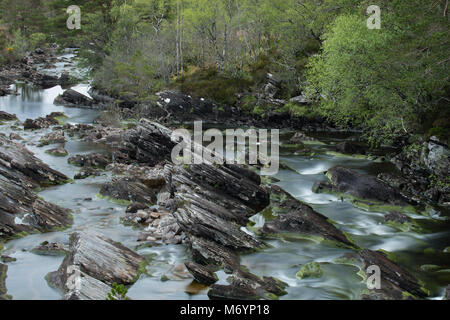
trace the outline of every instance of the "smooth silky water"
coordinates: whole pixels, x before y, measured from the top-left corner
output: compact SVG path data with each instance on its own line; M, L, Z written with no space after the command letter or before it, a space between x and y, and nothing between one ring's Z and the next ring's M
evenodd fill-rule
M69 235L76 231L95 230L151 259L147 271L129 290L128 295L133 299L207 299L207 288L195 283L181 266L188 258L183 246L167 245L139 248L136 240L139 231L121 224L120 219L125 213L125 207L96 197L102 185L110 179L110 173L104 175L42 190L38 193L43 199L72 210L74 221L72 228L62 232L30 235L24 238L8 242L1 253L16 258L15 262L9 263L6 284L9 293L16 299L61 299L61 294L47 284L45 277L47 273L57 270L64 257L41 256L29 252L36 246L45 241L69 244ZM313 156L282 155L281 160L294 170L281 170L275 177L280 180L277 184L299 199L313 206L315 210L325 215L337 223L338 228L348 233L360 246L375 250L383 249L394 253L401 266L424 281L431 290L434 298L442 297L444 287L450 283L449 273L427 273L419 270L422 264L436 264L450 269L450 254L445 254L441 251L450 244L449 238L450 234L449 212L441 208L435 208L433 219L422 217L431 232L426 234L398 231L383 224L384 213L368 212L353 207L348 201L327 194L314 194L311 190L314 182L325 179L323 172L335 165L341 165L372 174L395 170L391 163L327 155L333 144L343 141L347 136L321 133L315 136L326 144L309 146L316 152ZM350 250L331 247L305 240L265 239L272 247L261 252L242 256L242 264L258 275L274 276L289 284L288 294L280 299L358 299L360 291L366 287L357 273L357 268L332 262ZM99 111L58 106L53 105L54 98L64 90L59 86L44 90L20 83L13 86L17 94L0 98L0 110L16 114L20 120L45 116L54 111L63 112L68 116L67 123L91 123L99 115ZM9 123L0 126L1 133L15 132L26 138L26 147L52 168L72 177L80 169L67 163L67 157L54 157L44 152L55 146L37 147L38 139L51 130L24 131ZM109 153L107 148L68 137L65 146L70 155L96 152ZM304 263L320 261L323 272L322 278L298 280L295 275ZM56 64L56 68L45 72L56 73L68 68L67 62L75 56L70 51ZM86 95L90 86L87 82L72 88ZM264 222L264 216L258 215L252 218L260 227ZM219 283L225 284L227 275L218 271ZM77 72L77 68L69 67L70 71Z

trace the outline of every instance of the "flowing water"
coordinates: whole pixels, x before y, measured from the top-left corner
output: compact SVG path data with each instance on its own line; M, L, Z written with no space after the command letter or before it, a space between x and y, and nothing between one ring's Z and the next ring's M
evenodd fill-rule
M95 230L135 250L140 254L151 258L147 276L143 275L129 290L128 295L133 299L206 299L207 288L194 284L186 271L180 267L188 258L183 246L167 245L139 248L136 240L138 231L120 224L120 217L124 215L125 207L96 197L102 184L110 179L109 173L104 175L42 190L38 195L44 199L73 211L74 221L72 228L62 232L36 234L8 242L1 253L18 259L9 263L6 285L9 293L15 299L61 299L61 294L46 283L45 275L59 267L64 257L42 256L29 252L37 245L45 241L62 243L68 246L70 233L82 230ZM332 195L314 194L311 190L314 182L325 179L323 172L336 165L341 165L371 174L395 170L392 163L332 155L325 153L346 137L329 133L315 136L325 144L309 146L316 152L311 156L282 155L281 160L293 170L281 170L276 177L279 185L299 199L313 206L315 210L330 218L360 246L375 250L383 249L394 253L402 266L425 282L435 300L441 298L445 287L450 283L450 253L443 253L444 248L450 246L450 235L449 210L442 208L433 208L431 217L415 216L429 231L425 234L399 231L383 224L384 213L363 211ZM333 260L343 255L348 250L326 246L306 240L289 241L278 239L267 241L272 247L261 252L242 256L242 264L258 275L274 276L289 284L288 294L280 299L358 299L360 291L367 286L357 274L358 269L351 266L334 264ZM46 90L38 89L18 82L14 87L17 94L0 98L0 110L16 114L20 121L43 116L55 111L61 111L67 114L69 123L92 123L100 111L86 109L68 108L53 105L54 98L64 90L58 86ZM79 169L67 163L67 157L55 157L44 153L55 146L37 147L37 141L51 129L26 132L10 124L0 125L0 131L8 135L14 131L25 138L27 148L52 168L72 177ZM81 141L74 137L69 139L65 146L70 155L95 152L108 153L108 148ZM296 274L303 264L315 261L320 262L324 274L321 278L297 280ZM76 73L80 71L67 63L75 56L70 52L61 57L55 68L46 72L58 73L67 68ZM436 264L448 270L443 272L426 272L419 270L422 264ZM74 86L73 89L86 94L89 87L88 83ZM264 216L258 215L251 219L260 227L264 222ZM226 275L222 272L218 272L220 283L225 283Z

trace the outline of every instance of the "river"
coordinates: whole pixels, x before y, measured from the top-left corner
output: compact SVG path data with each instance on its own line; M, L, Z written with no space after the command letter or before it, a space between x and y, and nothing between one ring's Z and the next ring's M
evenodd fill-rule
M61 294L47 284L45 277L47 273L57 270L64 257L36 255L30 252L36 245L45 241L62 243L68 245L70 234L76 231L94 229L152 259L147 274L142 276L129 290L128 294L131 299L207 299L207 288L193 283L191 278L182 265L188 258L183 245L165 245L143 248L138 248L137 231L120 223L119 218L124 215L125 207L96 197L102 184L111 178L106 172L103 176L81 180L39 191L39 196L50 202L72 210L75 221L71 229L60 232L32 235L6 243L2 253L17 259L9 264L6 282L8 293L15 299L61 299ZM412 216L422 225L427 227L427 233L402 232L385 225L383 213L364 211L356 208L349 202L331 195L312 193L312 185L317 181L325 179L323 172L337 164L375 175L381 172L397 170L390 162L332 155L326 152L332 150L333 145L346 139L346 135L334 133L321 133L312 135L323 143L308 146L315 152L313 156L282 155L281 160L294 170L280 170L276 177L279 185L298 199L311 205L314 209L330 218L360 246L375 250L382 249L394 253L400 265L423 281L431 292L431 299L441 299L445 288L450 282L450 253L443 253L444 248L450 246L450 214L447 208L432 208L430 216ZM242 256L242 264L258 275L274 276L289 284L288 293L280 299L358 299L361 291L366 285L358 275L355 267L333 263L334 259L343 255L347 250L319 244L306 240L295 240L269 239L270 248L260 252ZM70 123L92 123L101 111L53 106L53 99L64 90L59 86L48 89L37 89L23 83L18 83L13 86L17 94L0 98L0 110L16 114L20 121L43 116L55 111L63 111L67 116ZM44 152L55 146L37 147L39 139L52 129L24 132L9 124L0 125L0 131L8 135L13 131L25 138L27 148L52 168L72 177L80 169L67 163L67 157L54 157ZM108 149L99 145L81 141L75 137L67 137L66 149L71 155L95 152L108 153ZM302 265L314 261L320 262L324 274L321 278L297 280L296 274ZM55 68L45 72L56 73L68 68L73 72L81 72L67 61L74 58L74 53L70 51L61 56ZM421 271L420 266L426 264L435 264L443 267L444 271L436 272ZM86 95L90 85L87 81L72 88ZM264 217L260 213L251 219L260 227L264 222ZM219 283L225 283L226 275L219 271Z

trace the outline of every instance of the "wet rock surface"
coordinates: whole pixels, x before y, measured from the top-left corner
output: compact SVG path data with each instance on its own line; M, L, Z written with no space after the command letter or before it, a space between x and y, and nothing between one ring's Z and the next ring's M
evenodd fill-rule
M71 236L70 247L70 251L66 256L58 271L52 273L47 276L48 281L63 291L66 299L93 299L97 300L101 299L105 300L107 295L110 291L110 286L114 283L128 285L134 283L137 279L145 263L145 259L122 245L111 240L95 232L84 232L80 233L75 233ZM73 282L74 281L79 284L74 287ZM72 276L76 277L74 280Z
M48 115L45 117L40 117L36 119L27 119L24 123L24 129L27 130L35 130L39 129L48 128L51 126L58 125L59 123L58 118L61 117L65 117L65 114L61 112L52 112L52 113Z
M63 94L58 96L54 101L55 106L56 105L62 105L72 107L91 107L94 103L94 101L90 98L85 95L78 92L72 89L66 89Z
M405 207L409 205L408 200L393 188L383 182L372 176L362 174L354 170L338 166L336 166L326 171L330 182L319 182L314 187L314 192L333 192L351 196L353 199L353 203L361 205L381 205Z
M2 111L0 111L0 121L12 121L17 120L17 116L14 114L10 114L6 112Z
M330 241L340 246L355 248L355 244L344 234L331 223L328 218L315 211L308 205L296 199L279 187L274 185L271 187L272 203L272 207L276 210L278 215L274 220L266 222L261 230L262 235L271 235L293 237L304 235L309 236L319 241L326 240Z
M357 259L361 262L361 266L367 277L373 274L366 271L369 266L379 266L381 273L381 288L370 290L362 295L362 299L381 300L419 299L424 298L428 295L422 284L413 276L388 258L384 253L367 249L358 252Z
M37 246L31 250L31 252L38 255L49 256L62 256L66 254L67 252L66 248L61 244L59 243L52 242L48 242L46 241Z
M109 158L102 154L96 153L92 153L90 154L80 155L76 155L69 158L68 161L70 164L81 167L89 167L94 168L105 169L106 167L111 161Z
M209 285L211 285L218 281L218 277L215 274L211 267L209 268L193 262L186 262L185 265L186 267L193 276L196 281L202 284Z
M32 190L41 186L56 185L66 182L68 178L64 175L50 168L37 158L22 145L11 141L0 135L0 238L6 239L25 232L44 231L50 231L59 228L64 228L70 225L72 221L69 211L40 199Z
M139 202L147 204L156 204L158 189L153 189L148 187L142 183L129 178L113 178L112 181L103 185L100 190L100 195L108 198L130 202Z

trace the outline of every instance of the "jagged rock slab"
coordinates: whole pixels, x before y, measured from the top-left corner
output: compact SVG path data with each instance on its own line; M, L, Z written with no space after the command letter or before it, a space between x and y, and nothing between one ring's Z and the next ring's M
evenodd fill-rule
M213 271L209 268L205 266L200 265L196 263L190 262L186 262L185 265L189 272L193 275L195 280L200 283L202 284L209 285L213 284L218 281L218 278Z
M92 153L90 154L80 155L76 155L69 158L68 161L70 164L81 167L85 167L98 168L105 169L106 167L111 161L108 157L102 154L96 153Z
M357 253L348 253L335 261L341 263L354 265L362 269L360 274L366 278L373 275L373 273L367 273L368 266L379 266L381 273L381 280L380 289L365 290L361 296L362 299L377 300L391 300L414 299L422 299L427 297L429 293L424 287L423 284L408 272L389 259L387 253L365 249Z
M391 207L396 207L400 210L414 210L408 200L402 196L399 192L383 182L372 176L362 174L354 170L338 166L328 169L326 174L330 181L317 183L313 188L313 192L331 192L341 194L344 196L350 197L355 205L365 208L376 208L381 210L384 206L388 209Z
M54 103L55 105L74 106L84 106L86 107L94 105L94 101L90 98L85 95L78 92L72 89L67 89L67 90L63 92L63 94L55 98Z
M160 189L153 189L148 187L142 183L129 178L114 178L111 182L104 184L99 192L101 196L117 200L122 200L128 202L139 202L147 204L155 204L157 200L157 194Z
M39 129L48 128L52 126L60 124L58 118L62 118L66 117L64 113L58 112L52 112L52 113L48 115L44 118L45 117L40 117L36 119L26 119L24 123L24 130L35 130Z
M82 232L80 233L75 233L71 236L70 247L70 251L66 256L58 271L48 275L48 279L51 284L61 289L67 295L72 298L95 299L104 298L104 294L110 291L108 287L114 283L127 285L132 284L136 281L146 263L144 258L126 247L107 238L95 232ZM81 275L86 275L83 280L86 282L76 289L73 285L73 274L78 274L73 270L78 270ZM78 292L72 292L74 289Z
M154 166L165 161L170 161L172 151L176 144L171 141L171 131L167 128L156 123L150 121L146 119L142 119L135 129L129 130L124 134L122 143L119 147L120 154L116 155L118 161L127 163L136 162L149 165L150 166Z
M68 177L57 171L52 169L49 167L36 157L22 145L14 142L4 137L0 136L0 175L2 175L6 178L20 183L24 180L35 186L55 185L67 182Z
M276 299L280 296L287 294L285 290L287 284L279 280L272 277L259 277L248 272L237 270L226 280L231 284L227 285L223 285L213 284L208 292L208 296L212 299L246 300L250 300L269 299L269 300Z
M357 247L348 237L331 223L328 218L317 212L308 205L296 199L278 186L272 185L271 188L272 206L272 210L276 209L278 216L274 220L266 222L260 232L265 235L270 235L294 237L298 236L301 237L304 235L309 238L321 241L330 241L335 245L353 248Z
M68 178L64 175L50 168L37 158L23 146L0 136L0 238L4 239L8 239L14 236L28 232L40 231L45 232L68 227L73 222L69 211L58 206L49 203L38 198L32 190L38 187L55 184L59 184L65 182Z

